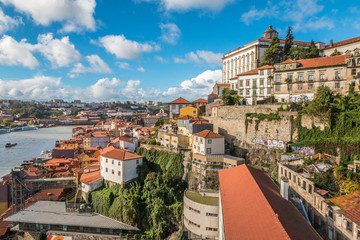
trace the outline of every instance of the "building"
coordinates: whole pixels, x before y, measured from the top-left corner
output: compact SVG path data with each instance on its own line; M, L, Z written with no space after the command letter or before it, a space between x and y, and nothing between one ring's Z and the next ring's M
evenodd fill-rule
M205 99L200 98L192 102L194 105L195 106L202 106L207 104L209 102Z
M69 211L65 202L49 201L38 201L32 205L13 215L4 220L13 222L13 224L18 226L19 231L26 232L47 232L52 235L61 235L61 233L72 234L80 233L94 235L100 234L107 235L115 235L140 232L139 229L96 213L87 213L71 212Z
M146 116L148 117L143 117L142 120L142 125L145 127L150 127L156 125L154 124L160 120L162 120L162 118L158 116Z
M189 116L195 118L199 116L199 108L198 108L191 106L185 106L187 107L180 108L180 113L179 118L186 116Z
M121 149L118 149L114 147L108 147L102 151L100 155L101 175L104 179L113 183L123 185L131 181L137 177L137 166L141 165L143 160L143 156L138 155L134 153Z
M352 56L350 55L338 55L340 56L324 57L310 59L292 60L290 59L274 65L274 98L280 102L286 102L290 101L295 102L304 101L313 99L318 87L323 86L327 86L332 90L336 91L336 92L345 94L348 90L347 69L346 59Z
M119 137L111 141L111 143L114 147L126 150L133 152L135 152L135 150L138 146L138 142L137 138L128 136L129 135L126 135Z
M88 192L93 191L103 186L103 178L101 175L99 170L97 171L95 171L87 173L82 174L80 178L81 185L81 189L83 193L87 193Z
M90 133L85 135L83 139L83 144L84 148L94 148L99 147L103 148L107 147L110 142L110 136L107 134L98 134Z
M171 121L177 119L179 117L180 113L180 109L185 107L187 106L191 106L192 104L192 103L185 99L181 97L177 99L169 103L168 102L169 108L169 116Z
M205 130L195 134L194 135L193 154L202 154L200 155L212 154L216 155L217 154L224 154L225 152L225 143L224 136L215 133L209 130Z
M213 131L213 124L210 123L206 120L202 118L194 118L190 116L179 117L177 124L178 128L178 132L180 132L185 135L190 136L196 133L200 132L204 130L208 130Z
M222 93L224 89L229 88L230 88L230 84L228 83L216 83L213 88L213 89L212 93L216 95L221 98L222 97Z
M185 228L188 233L188 239L218 239L218 226L219 222L218 217L219 209L218 205L219 203L218 192L196 192L187 190L184 195L184 208L183 212L184 216L184 224Z
M280 195L278 187L273 181L265 172L244 165L224 170L219 171L220 187L219 212L219 239L239 239L239 235L244 240L260 239L273 240L285 239L300 240L309 239L316 240L321 238L317 233L291 203Z
M324 56L330 56L333 52L334 54L335 49L342 54L354 54L356 50L359 50L360 48L360 37L356 37L354 38L353 38L333 43L333 39L332 41L331 39L328 45L324 45L326 44L322 43L321 51L321 55Z
M222 83L229 83L229 80L234 77L241 73L247 72L251 70L255 69L259 67L263 57L264 53L273 37L278 37L278 32L272 28L270 24L269 29L265 30L262 37L242 46L223 55L223 66ZM310 42L293 41L293 46L309 46ZM280 39L280 46L283 47L286 41ZM212 92L219 95L217 92Z
M355 90L358 91L360 88L359 89L360 83L360 49L355 49L353 55L346 58L347 68L347 80L348 80L347 85L348 87L351 83L353 85Z
M219 97L217 94L213 93L212 93L208 95L208 102L209 104L214 102L216 98L217 100Z
M159 139L161 145L164 146L171 148L180 149L180 148L187 149L189 146L189 136L178 134L166 133L168 134L161 135L163 136Z
M243 104L252 105L258 101L268 99L273 96L272 92L273 82L273 66L266 65L243 73L241 73L234 77L229 80L230 85L230 89L232 89L238 92L238 94L242 99Z

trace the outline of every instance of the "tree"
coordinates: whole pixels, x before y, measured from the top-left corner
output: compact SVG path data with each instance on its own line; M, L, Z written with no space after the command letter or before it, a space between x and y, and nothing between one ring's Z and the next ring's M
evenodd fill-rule
M330 56L335 56L340 55L343 53L339 52L336 48L334 51Z
M287 59L291 59L291 48L293 44L294 37L291 31L292 31L292 27L288 26L287 33L283 50L283 56L285 60Z
M238 95L236 91L228 88L225 88L222 92L222 98L224 105L231 105L238 104L240 100L240 96Z
M280 40L277 38L279 37L273 37L269 44L269 47L265 50L262 61L263 60L261 65L273 65L276 63L277 63L281 62L282 58L282 49L280 46Z
M305 59L307 58L308 52L308 48L307 48L303 45L301 46L292 46L291 49L291 56L290 58L294 60Z
M317 115L315 114L322 113L330 113L332 106L334 102L335 96L334 92L328 87L326 86L320 86L317 90L314 100L310 102L308 106L306 108L307 113Z
M306 58L315 58L320 57L319 53L319 49L315 46L315 44L313 40L312 39L309 47L308 52L306 56Z
M290 92L290 85L292 82L292 81L289 77L285 79L285 81L287 85L289 96L289 103L290 101L290 95L291 97Z

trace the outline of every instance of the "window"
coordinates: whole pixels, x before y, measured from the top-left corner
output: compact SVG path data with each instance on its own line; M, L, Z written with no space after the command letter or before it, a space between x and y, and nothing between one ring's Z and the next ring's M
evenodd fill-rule
M207 154L211 154L211 148L207 148L206 151Z
M270 95L271 93L271 88L267 88L267 94Z
M106 157L105 162L108 163L108 159Z
M308 185L308 193L310 193L311 195L312 191L312 185Z
M293 178L293 182L296 183L296 176L294 174Z
M302 84L298 84L298 90L302 90Z
M120 160L119 162L118 160L118 166L122 165L121 164Z
M335 79L339 80L340 78L341 80L341 76L340 71L335 71Z
M280 85L276 85L275 87L275 91L280 91Z
M299 177L298 180L298 186L301 186L301 181Z
M239 95L242 96L243 96L244 91L243 90L242 88L239 92Z
M121 174L120 170L119 172L118 170L118 176L122 175Z
M256 88L257 83L256 85L257 80L255 79L253 79L253 88Z
M287 176L287 170L285 168L285 172L284 176Z
M288 91L291 91L292 89L292 84L288 84Z
M263 76L264 74L264 70L260 70L260 75Z
M260 79L260 86L263 86L264 84L264 79Z
M330 209L329 208L328 214L330 219L333 219L333 211Z
M203 142L203 138L200 138L200 142L202 145Z
M206 213L206 216L210 216L217 217L219 215L215 213Z
M256 90L253 90L253 96L256 96L257 95Z
M324 80L325 78L325 72L323 71L321 71L319 77L320 80Z
M243 80L240 80L240 87L243 87Z
M357 230L357 238L360 238L360 230Z
M340 87L340 82L335 82L335 88L339 89Z
M313 88L313 84L308 84L308 90L312 90Z
M283 65L283 70L286 70L286 65Z
M108 172L108 168L106 168L106 172Z
M248 89L246 89L246 96L249 96L250 94L250 90Z
M352 232L352 222L350 221L346 220L346 226L347 230Z
M271 84L271 80L269 79L267 79L267 85L270 86Z
M250 86L250 80L248 78L246 81L246 86Z
M290 171L289 174L288 178L291 179L292 175Z
M283 174L283 168L281 166L281 174Z
M112 164L114 164L114 160L112 158Z
M208 144L212 144L212 140L210 138L208 141Z
M277 68L277 70L281 70L280 67L280 65L278 65Z
M306 183L307 182L303 181L302 187L305 191L306 189Z
M308 79L309 81L313 81L314 79L314 73L309 73L308 75Z
M65 225L63 225L63 231L67 231L67 226Z
M112 174L114 174L114 169L112 169Z
M298 82L302 82L303 80L303 75L304 74L300 73L298 75Z
M276 75L276 83L280 83L280 75Z
M293 76L294 75L288 75L288 77L290 80L290 82L292 82Z
M351 71L351 75L356 75L356 69L352 69Z
M262 87L260 90L260 95L263 95L264 93L264 89Z
M196 110L193 110L193 115L196 115Z
M218 229L216 228L206 227L206 230L209 231L218 231Z
M139 163L139 159L137 159L136 162L137 166Z
M267 73L269 76L272 72L272 70L270 69L269 70L268 68Z
M196 139L196 143L198 141L198 137L196 137L195 141Z

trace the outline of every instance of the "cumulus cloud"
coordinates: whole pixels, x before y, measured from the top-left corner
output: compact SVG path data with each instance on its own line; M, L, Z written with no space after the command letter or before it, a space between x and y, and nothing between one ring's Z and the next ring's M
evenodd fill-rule
M206 64L212 66L221 66L222 64L222 58L223 54L219 53L215 53L210 51L202 50L198 50L195 52L190 52L185 55L183 58L173 57L174 63L184 63L193 62L200 65Z
M82 73L112 73L112 71L108 65L97 55L88 55L90 56L86 56L86 59L89 64L88 68L81 63L79 63L75 64L74 68L71 70L69 75L70 77L74 77Z
M153 43L141 43L134 41L126 39L124 35L108 35L99 39L100 43L109 53L114 54L117 58L122 59L126 59L130 60L139 58L144 53L148 53L160 50L159 46Z
M161 63L167 63L168 62L167 59L164 58L160 56L155 56L155 60Z
M248 25L265 17L274 18L284 21L291 22L293 26L293 31L301 31L306 32L309 28L310 30L327 29L332 29L334 26L334 22L326 13L322 16L318 15L323 12L324 6L320 4L318 0L291 0L289 1L281 1L276 3L269 1L266 6L258 8L252 5L249 11L245 12L241 15L241 21Z
M13 18L9 16L5 15L1 8L0 9L0 34L2 34L7 31L11 29L12 29L20 24L22 24L22 19L18 17L17 18Z
M119 68L129 70L131 69L130 64L126 62L117 62L117 66L118 64Z
M54 39L52 32L47 34L42 34L38 36L37 50L49 60L54 68L60 67L64 67L68 66L73 63L79 61L81 57L80 53L76 50L74 45L69 41L69 37L67 36L60 39Z
M18 66L18 65L26 67L33 69L37 67L39 64L38 60L33 56L32 51L35 49L33 45L27 43L26 39L23 39L19 42L9 36L5 35L0 39L0 64L4 65L13 66Z
M181 31L176 24L172 23L163 24L163 22L160 26L162 33L161 37L160 38L165 42L174 45L176 45L178 41L182 34Z
M39 25L48 26L54 22L59 22L63 24L61 32L74 32L78 31L87 30L94 31L96 28L96 24L95 20L93 16L95 10L96 4L96 0L64 0L60 1L56 0L0 0L4 4L13 6L17 11L25 14L29 16L33 19L35 23Z
M205 10L215 12L221 11L225 6L235 1L233 0L159 0L161 1L155 0L133 0L136 2L156 2L156 3L160 2L160 6L166 10L167 11L175 11L182 12L196 9L201 10Z
M143 67L139 67L138 66L137 71L144 72L145 72L145 69Z

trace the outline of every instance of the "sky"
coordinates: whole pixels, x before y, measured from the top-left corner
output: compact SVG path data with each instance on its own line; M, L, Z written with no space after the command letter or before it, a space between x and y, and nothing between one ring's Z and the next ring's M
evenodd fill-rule
M45 100L60 98L71 101L77 99L87 102L118 101L133 100L140 102L149 100L166 102L181 97L191 100L207 97L216 82L221 82L222 59L223 54L261 37L270 24L279 32L279 38L285 38L287 26L292 26L295 40L304 41L322 41L328 44L330 40L339 41L354 37L360 36L360 2L353 0L289 0L285 1L239 0L0 0L0 99Z

